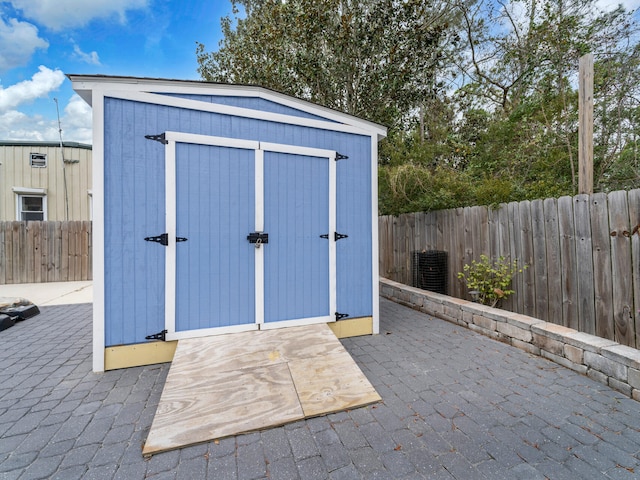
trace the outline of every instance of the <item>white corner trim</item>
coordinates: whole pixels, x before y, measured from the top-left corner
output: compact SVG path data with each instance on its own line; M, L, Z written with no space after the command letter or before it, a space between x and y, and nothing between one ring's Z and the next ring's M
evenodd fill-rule
M372 273L371 277L372 285L372 315L373 319L372 324L373 330L372 334L378 334L380 321L379 292L379 240L378 217L378 168L377 164L378 154L378 139L372 135L371 140L371 208L372 220L371 218L372 235L371 240L372 244Z
M92 241L93 256L92 260L93 268L93 355L92 368L94 372L105 372L105 306L104 229L104 127L104 99L100 93L93 91L92 96L92 105L93 115L92 126L93 130L92 179L93 185L97 187L92 193L93 210Z

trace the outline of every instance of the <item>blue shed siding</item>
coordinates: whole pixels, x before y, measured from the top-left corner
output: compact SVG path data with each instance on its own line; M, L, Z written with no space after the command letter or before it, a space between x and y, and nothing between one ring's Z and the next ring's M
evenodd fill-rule
M255 207L254 190L254 174L255 154L253 150L249 150L178 143L176 147L176 171L177 236L188 236L188 241L177 245L176 278L176 331L181 331L253 323L255 312L255 301L254 248L246 239L247 234L254 230Z
M337 232L348 234L350 238L337 242L337 310L355 317L372 315L373 307L371 275L372 268L371 217L371 139L367 136L197 111L109 98L105 98L104 190L105 194L105 346L145 342L144 336L164 330L164 246L143 241L144 237L164 232L165 187L164 182L164 145L145 139L145 135L173 131L270 142L336 150L350 157L337 163Z
M334 122L323 117L306 112L258 97L221 96L213 95L186 94L168 93L164 93L164 95L191 100L199 101L243 108L304 118Z
M143 106L132 103L123 103L108 107L109 122L105 123L105 138L109 139L105 146L105 197L107 204L105 211L105 289L107 297L105 312L106 319L105 336L107 346L143 340L147 334L160 332L163 323L158 321L164 317L164 250L156 243L154 248L142 238L151 235L156 235L164 231L164 150L161 145L144 139L145 131L155 128L155 118L146 123L137 122L136 118L145 112Z
M329 220L329 198L328 159L270 152L265 152L264 168L265 176L265 194L264 198L265 218L265 231L269 233L269 244L265 246L265 321L269 322L330 315L329 274L329 242L320 236L328 232Z

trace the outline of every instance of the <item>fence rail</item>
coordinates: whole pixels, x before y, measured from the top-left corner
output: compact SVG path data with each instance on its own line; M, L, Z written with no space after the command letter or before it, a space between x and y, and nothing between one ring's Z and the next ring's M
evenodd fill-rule
M30 283L92 280L92 224L88 221L45 222L35 221L23 222L19 221L1 221L0 226L0 284Z
M380 259L379 268L382 276L410 285L412 281L412 251L439 250L449 252L448 275L449 295L468 299L466 288L456 277L465 264L485 254L494 259L501 256L527 264L528 268L514 279L515 294L502 304L503 308L616 341L640 349L640 190L632 190L502 204L497 208L469 207L425 213L404 214L399 217L383 216L379 218Z

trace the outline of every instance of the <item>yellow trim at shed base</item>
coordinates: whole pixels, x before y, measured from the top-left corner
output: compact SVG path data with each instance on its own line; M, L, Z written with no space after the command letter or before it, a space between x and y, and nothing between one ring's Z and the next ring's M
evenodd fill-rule
M373 317L359 317L361 318L345 319L336 322L328 323L328 325L338 338L345 338L357 336L369 335L373 334Z
M173 360L174 355L177 345L177 341L155 342L109 347L105 349L105 371L110 370L169 362ZM337 338L345 338L366 335L371 335L373 332L373 321L372 317L359 317L361 318L346 319L335 322L327 323Z
M109 370L162 363L171 362L173 358L177 345L177 341L159 341L157 342L109 347L105 349L105 370Z

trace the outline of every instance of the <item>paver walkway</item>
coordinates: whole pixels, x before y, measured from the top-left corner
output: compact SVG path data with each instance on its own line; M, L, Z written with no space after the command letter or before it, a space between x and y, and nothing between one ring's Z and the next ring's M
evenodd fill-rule
M141 446L150 426L169 365L141 367L96 374L91 373L91 305L43 307L42 314L0 333L0 479L56 478L61 479L279 479L441 479L559 479L638 478L640 474L640 404L584 376L462 328L383 300L381 335L343 340L344 344L382 396L382 404L292 423L286 426L156 455L149 460L142 459Z

